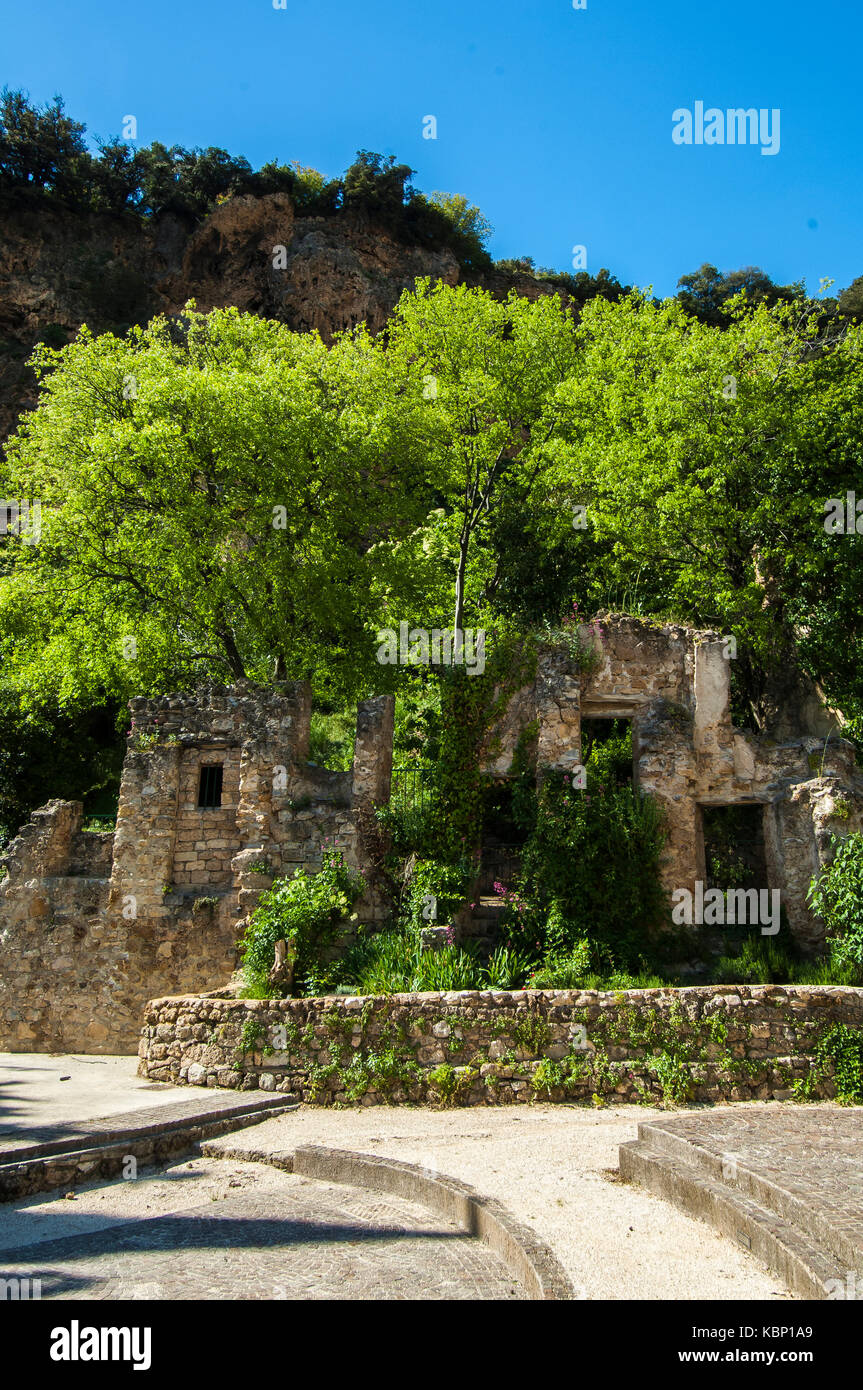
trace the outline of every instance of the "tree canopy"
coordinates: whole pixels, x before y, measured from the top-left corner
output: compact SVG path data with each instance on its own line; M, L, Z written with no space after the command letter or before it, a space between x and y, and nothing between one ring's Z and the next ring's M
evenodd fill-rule
M859 324L838 319L830 333L808 302L730 300L723 329L693 316L677 298L659 303L635 291L613 301L597 296L576 317L552 294L529 299L425 281L405 293L386 329L375 338L361 327L332 343L232 309L159 320L120 337L85 330L64 349L37 348L40 402L10 441L0 480L2 495L42 501L40 543L10 535L0 545L0 664L6 698L36 721L44 710L118 709L131 694L187 688L202 677L311 678L320 697L336 703L397 685L411 675L375 664L379 627L558 623L574 602L584 611L605 607L712 627L736 637L735 716L767 729L797 671L807 672L848 717L863 714L863 536L824 525L829 503L859 488L863 443Z

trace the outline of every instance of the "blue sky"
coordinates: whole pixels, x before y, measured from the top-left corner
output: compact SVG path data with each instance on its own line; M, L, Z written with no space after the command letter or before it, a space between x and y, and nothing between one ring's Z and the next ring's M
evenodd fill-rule
M0 80L41 102L60 92L91 135L119 135L124 115L137 116L139 144L219 145L253 163L298 159L331 175L341 174L359 147L390 153L416 168L415 186L464 193L493 222L493 256L531 255L538 265L570 269L574 244L585 244L590 272L606 266L621 279L671 294L680 275L710 260L724 270L757 263L781 283L805 278L812 293L825 276L841 287L863 272L863 147L858 130L857 68L863 33L863 7L844 0L728 0L709 6L693 0L591 0L577 12L567 0L287 0L286 10L274 10L272 0L77 0L39 0L4 15ZM781 148L776 156L762 156L757 146L677 146L671 141L672 111L700 100L707 106L781 109ZM423 116L437 117L437 140L422 139Z

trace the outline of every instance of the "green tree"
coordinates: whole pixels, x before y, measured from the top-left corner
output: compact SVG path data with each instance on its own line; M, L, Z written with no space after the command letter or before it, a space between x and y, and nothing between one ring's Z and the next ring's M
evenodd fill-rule
M66 115L61 96L40 108L31 104L23 92L4 88L0 98L0 186L48 189L63 196L73 196L82 190L91 161L84 139L85 126Z
M354 162L345 173L343 185L344 208L391 219L401 213L408 196L406 186L413 171L407 164L396 164L395 156L385 156L360 149Z
M855 714L863 693L859 615L863 593L860 536L825 533L825 503L856 486L863 444L859 326L824 338L815 313L785 304L753 309L739 300L724 331L698 323L675 301L652 305L635 293L616 305L597 298L585 307L578 331L578 368L557 393L563 415L560 475L588 507L590 534L608 548L603 563L603 582L625 588L640 585L645 611L670 614L738 636L740 657L733 667L756 725L769 724L782 691L792 689L798 658L840 706Z
M682 276L678 282L678 298L688 313L711 325L722 326L727 322L726 308L736 296L745 293L748 303L753 306L760 303L771 305L781 302L789 302L802 294L802 285L779 286L759 267L749 266L730 272L721 272L712 264L704 262L698 271Z
M859 320L863 320L863 276L859 276L853 280L849 286L841 292L838 298L838 308L840 313Z
M202 315L189 308L181 322L156 321L121 338L82 334L60 353L41 347L33 359L43 384L40 408L23 422L8 447L2 494L42 500L42 534L38 545L9 538L7 572L0 580L0 657L5 678L33 704L49 693L64 703L183 686L206 674L232 679L315 676L318 683L359 681L371 658L367 633L372 575L385 576L394 538L419 520L416 505L389 475L394 436L363 378L375 377L370 344L360 335L327 349L316 334L301 334L229 308Z
M493 233L492 225L476 205L471 205L463 195L434 191L428 197L428 201L441 211L457 232L475 240L480 246L485 247Z
M493 554L480 552L477 545L503 495L504 484L518 488L523 505L537 498L550 461L549 446L559 419L554 393L575 365L574 326L556 296L544 296L532 303L513 294L503 303L481 290L435 284L426 279L417 282L415 293L403 295L377 348L387 368L382 375L396 411L410 414L412 434L423 443L427 493L440 499L440 508L431 525L437 539L422 538L427 551L435 545L451 556L453 585L452 610L455 630L464 629L472 560L477 566L471 597L474 610L497 585Z

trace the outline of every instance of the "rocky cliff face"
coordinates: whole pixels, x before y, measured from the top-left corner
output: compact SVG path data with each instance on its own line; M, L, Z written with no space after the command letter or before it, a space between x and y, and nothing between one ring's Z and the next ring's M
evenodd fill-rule
M36 405L36 381L25 361L40 338L57 347L70 340L83 322L95 331L122 331L161 312L177 314L191 297L202 311L229 305L282 321L295 330L317 330L325 338L365 321L373 332L380 329L403 291L424 275L455 285L463 276L452 252L403 244L369 221L346 213L330 218L296 216L289 196L277 194L261 198L235 198L217 207L205 221L193 227L170 215L149 226L132 217L76 213L51 205L11 209L0 217L0 439L10 434L20 413ZM501 294L514 287L531 298L552 288L530 278L493 271L470 280Z

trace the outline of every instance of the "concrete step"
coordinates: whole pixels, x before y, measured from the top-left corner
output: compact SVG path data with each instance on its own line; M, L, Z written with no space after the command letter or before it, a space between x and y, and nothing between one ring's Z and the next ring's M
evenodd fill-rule
M792 1292L805 1299L824 1300L845 1284L849 1270L857 1269L809 1234L721 1178L712 1177L705 1166L650 1147L649 1136L620 1146L620 1172L624 1180L638 1183L690 1215L710 1223L717 1231L747 1249L759 1262L778 1276Z

